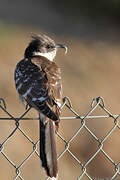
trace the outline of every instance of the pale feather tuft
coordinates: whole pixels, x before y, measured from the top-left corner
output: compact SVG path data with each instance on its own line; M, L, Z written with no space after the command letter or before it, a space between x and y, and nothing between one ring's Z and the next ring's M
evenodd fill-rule
M34 55L37 56L41 56L46 58L51 61L53 61L56 55L56 48L54 51L50 52L43 53L39 52L34 52Z

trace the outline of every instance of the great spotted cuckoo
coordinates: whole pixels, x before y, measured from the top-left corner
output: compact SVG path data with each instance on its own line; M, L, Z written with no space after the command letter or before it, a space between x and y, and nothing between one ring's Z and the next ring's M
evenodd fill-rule
M57 132L59 125L59 120L61 109L62 92L61 73L60 69L53 60L55 58L58 48L64 48L67 53L67 47L61 44L56 44L52 39L45 35L32 35L32 40L29 44L25 51L24 55L24 59L18 62L15 71L15 82L17 91L22 102L29 106L34 108L38 111L39 115L40 133L40 157L42 166L45 170L48 176L52 179L56 179L58 175L57 155L56 148L56 140L55 133Z

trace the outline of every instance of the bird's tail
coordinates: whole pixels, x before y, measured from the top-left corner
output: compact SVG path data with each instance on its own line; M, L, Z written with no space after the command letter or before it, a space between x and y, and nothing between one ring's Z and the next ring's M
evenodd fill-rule
M42 166L45 170L48 176L51 177L52 180L57 178L58 172L57 160L56 143L55 126L55 122L47 118L42 114L40 114L40 124L39 122L40 126L40 157L42 165Z

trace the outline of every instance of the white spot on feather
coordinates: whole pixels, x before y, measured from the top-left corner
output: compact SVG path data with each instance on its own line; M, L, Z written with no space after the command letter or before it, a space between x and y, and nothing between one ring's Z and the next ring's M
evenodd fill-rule
M42 102L42 101L46 100L46 97L41 97L39 98L32 98L32 101L37 101L38 100Z
M32 89L32 87L30 87L26 92L26 93L21 96L25 97L29 94Z
M21 78L16 78L15 83L17 84L20 79Z
M17 87L17 91L18 90L22 87L22 83L18 85L20 86Z
M57 180L59 178L57 177L54 177L50 178L50 180Z

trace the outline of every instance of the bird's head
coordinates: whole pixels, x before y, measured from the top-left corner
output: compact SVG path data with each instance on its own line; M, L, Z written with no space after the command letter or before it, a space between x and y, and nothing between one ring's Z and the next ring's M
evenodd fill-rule
M48 60L53 61L54 57L55 59L56 53L58 48L64 48L65 50L65 54L67 51L67 47L65 45L59 44L55 44L55 43L52 39L45 35L34 35L33 37L32 35L32 40L29 44L25 51L25 55L24 53L25 58L28 58L29 59L34 56L42 56L47 58Z

